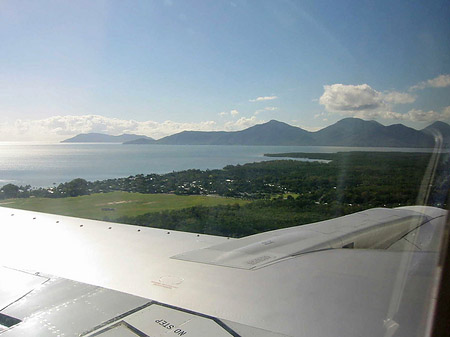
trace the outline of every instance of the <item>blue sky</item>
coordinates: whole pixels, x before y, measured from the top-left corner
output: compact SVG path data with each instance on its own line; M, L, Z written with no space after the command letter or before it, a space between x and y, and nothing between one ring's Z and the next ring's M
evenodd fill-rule
M386 125L400 122L420 129L435 120L450 121L450 7L446 1L262 1L190 1L186 0L124 1L38 1L2 0L0 7L0 140L59 140L81 132L104 132L114 134L129 132L145 134L157 138L183 130L236 130L273 119L316 131L346 116L377 120Z

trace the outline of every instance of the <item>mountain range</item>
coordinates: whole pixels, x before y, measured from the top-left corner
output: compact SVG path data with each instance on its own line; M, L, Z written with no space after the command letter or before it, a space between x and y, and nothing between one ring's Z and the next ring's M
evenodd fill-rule
M153 139L149 137L141 135L130 134L126 134L115 136L99 133L87 133L85 134L80 134L76 136L62 141L61 143L87 143L91 142L96 143L122 143L136 140L138 139L152 141Z
M443 122L436 122L421 130L417 130L400 124L385 126L375 121L366 121L356 118L345 118L332 125L315 132L312 132L274 120L250 127L244 130L231 132L219 131L206 132L202 131L185 131L156 140L141 136L124 142L124 144L156 144L179 145L281 145L324 146L373 147L397 147L428 148L434 146L436 136L441 136L445 146L449 148L450 140L450 125ZM71 139L72 142L83 135L79 135Z

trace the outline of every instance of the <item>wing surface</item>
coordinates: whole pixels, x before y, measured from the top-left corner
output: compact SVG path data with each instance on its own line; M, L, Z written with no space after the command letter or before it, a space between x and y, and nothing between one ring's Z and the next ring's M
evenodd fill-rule
M409 207L397 209L374 209L319 223L264 233L240 239L233 239L117 224L4 208L0 208L0 263L1 269L0 320L5 336L27 336L31 331L40 332L35 336L45 336L49 334L119 336L352 336L418 336L425 332L436 286L438 250L446 215L446 211L429 207Z

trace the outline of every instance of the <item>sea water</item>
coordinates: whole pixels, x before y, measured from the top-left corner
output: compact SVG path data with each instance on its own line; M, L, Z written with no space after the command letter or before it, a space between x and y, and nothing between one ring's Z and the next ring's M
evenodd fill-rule
M101 144L61 143L46 144L40 143L0 143L0 186L10 183L18 185L30 185L34 187L44 187L51 186L77 178L81 178L91 181L122 177L138 174L165 173L189 169L219 169L225 166L270 160L281 159L277 158L264 157L264 153L308 152L333 153L341 151L382 151L425 152L431 149L379 148L331 147L307 146L266 146L210 145L129 145L105 143Z

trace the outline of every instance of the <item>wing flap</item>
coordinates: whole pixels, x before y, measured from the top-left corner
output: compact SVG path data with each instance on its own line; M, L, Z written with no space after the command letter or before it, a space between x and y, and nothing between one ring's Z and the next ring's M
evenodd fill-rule
M299 255L332 248L386 249L408 233L418 227L431 220L431 217L406 209L373 209L339 218L312 224L255 235L201 249L180 254L172 257L175 259L250 270L264 267L281 260Z

